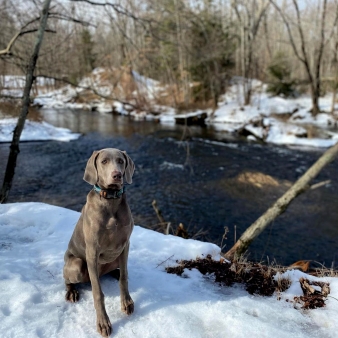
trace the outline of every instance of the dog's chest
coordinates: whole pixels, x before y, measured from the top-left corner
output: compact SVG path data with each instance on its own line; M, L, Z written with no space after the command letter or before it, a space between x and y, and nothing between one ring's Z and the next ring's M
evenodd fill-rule
M112 218L109 218L105 225L105 228L108 230L113 231L113 232L117 230L118 224L117 219L114 217L110 217Z
M128 240L131 232L131 227L122 220L118 219L113 216L105 221L100 227L100 231L101 245L108 248L115 250L119 250L122 245L122 248Z

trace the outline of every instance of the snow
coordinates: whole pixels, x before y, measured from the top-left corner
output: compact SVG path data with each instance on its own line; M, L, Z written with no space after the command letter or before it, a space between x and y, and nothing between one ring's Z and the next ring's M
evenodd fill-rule
M185 278L167 274L164 267L175 264L177 259L192 259L210 254L218 260L220 249L216 245L162 234L136 226L132 235L129 259L129 286L131 295L135 302L135 312L129 317L121 313L118 283L109 276L101 277L107 311L112 323L115 337L141 337L145 338L162 337L233 337L237 338L256 337L337 337L338 321L337 317L338 301L332 297L338 298L338 278L320 278L321 281L330 282L331 293L325 308L305 311L295 309L292 303L284 300L300 294L299 278L304 276L310 280L315 278L295 270L286 271L287 277L291 279L292 285L282 296L282 300L278 301L277 296L265 297L249 295L241 286L221 287L195 270L184 272ZM41 203L0 204L0 323L1 337L49 337L74 337L75 331L78 338L99 337L95 324L95 314L90 284L84 284L80 289L80 301L76 304L67 303L64 299L65 294L62 274L63 256L74 227L79 216L78 212Z
M314 118L310 112L311 106L311 97L304 95L295 99L287 99L280 97L273 97L265 92L265 85L256 81L255 83L256 91L253 96L251 105L244 106L241 99L242 95L237 94L241 91L241 86L234 85L230 87L222 99L214 113L210 115L206 122L217 130L233 133L243 129L249 134L247 139L252 140L258 139L268 143L307 147L325 148L334 145L338 140L338 132L331 132L325 129L334 128L337 130L337 117L333 115L329 114L332 97L328 95L320 99L320 109L323 111ZM311 137L307 135L307 125L314 126L321 130L321 137Z
M243 133L251 141L260 141L282 145L302 147L327 148L335 144L338 140L338 104L334 115L330 113L331 108L332 94L328 94L319 100L321 113L314 117L310 112L312 105L310 95L303 95L297 98L287 99L280 97L274 97L266 92L267 85L257 80L252 80L253 95L250 105L244 106L243 101L243 79L239 77L234 77L231 85L219 101L218 108L214 112L210 109L199 110L178 114L175 108L158 104L157 99L163 96L170 96L170 90L164 85L155 80L146 77L133 70L123 69L109 69L98 67L80 81L77 88L68 85L52 91L46 92L46 88L52 84L48 79L41 79L39 86L44 89L34 98L34 104L47 109L76 109L95 110L103 114L115 112L124 115L130 115L136 120L158 120L161 124L172 125L176 123L176 118L186 118L207 114L206 124L221 132L234 134ZM4 84L3 94L15 96L20 96L24 81L22 77L8 76L1 79ZM147 102L148 110L153 110L155 114L145 110L135 109L140 96ZM119 74L125 82L114 84L113 77ZM88 87L92 89L102 97L96 97L89 93ZM120 101L111 99L119 96Z
M76 139L81 135L73 132L72 134L71 130L64 128L58 128L51 125L45 122L38 122L26 120L25 125L20 138L21 141L43 141L47 140L68 141ZM17 119L12 118L0 119L0 142L12 142L13 133L17 122Z
M13 75L0 75L0 95L6 95L14 97L21 97L23 94L23 89L25 85L25 76ZM55 80L51 78L41 77L37 77L34 84L34 89L41 93L47 91L49 87L55 86Z
M184 165L175 163L171 163L171 162L164 161L160 166L160 169L163 170L169 169L170 170L177 169L184 170Z

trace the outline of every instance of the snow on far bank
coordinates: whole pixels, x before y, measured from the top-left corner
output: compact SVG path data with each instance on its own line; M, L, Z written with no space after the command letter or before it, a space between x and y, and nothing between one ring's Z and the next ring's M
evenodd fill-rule
M20 138L20 141L43 141L47 140L66 141L77 139L81 134L76 133L72 133L71 130L64 128L58 128L51 125L45 122L38 122L26 120L25 125ZM18 119L10 118L5 119L0 119L0 142L12 142L13 133Z
M256 90L252 98L252 104L244 106L242 100L241 86L237 85L231 86L223 97L217 110L207 118L206 123L217 130L232 133L239 133L246 136L251 140L261 140L268 143L310 147L329 147L335 144L338 140L338 131L327 131L327 129L334 128L337 130L338 124L338 115L333 115L329 114L330 105L332 98L330 94L320 99L320 107L322 112L315 117L310 113L311 105L311 98L305 95L295 99L286 99L279 97L273 97L265 91L267 86L257 81L255 83ZM320 136L315 136L309 135L306 127L310 125L318 129Z
M141 75L135 71L132 71L126 68L116 68L110 69L98 67L93 70L88 76L86 76L79 82L77 87L67 85L61 88L41 95L37 95L34 100L34 104L46 108L62 109L67 108L73 109L96 110L101 113L110 113L114 110L121 114L129 114L118 100L126 102L128 97L131 102L140 97L145 98L148 100L153 100L158 91L163 89L159 82ZM112 98L116 98L115 102Z
M0 75L0 95L15 97L22 97L26 79L25 76L15 75ZM39 93L45 92L49 89L55 85L55 80L51 78L41 77L37 77L34 84L34 89Z
M321 278L320 280L330 283L332 298L328 298L326 307L308 311L296 310L291 303L284 300L278 301L276 296L270 297L253 296L248 294L242 286L221 287L195 270L185 270L184 278L165 273L165 267L174 265L177 259L193 259L211 254L215 259L219 258L219 247L213 244L165 235L136 226L132 235L129 258L129 288L135 303L135 312L130 316L121 313L118 282L107 275L101 278L107 312L113 325L113 337L174 338L186 337L191 338L217 338L222 337L247 338L276 337L280 338L337 337L338 323L337 315L338 303L333 297L338 298L338 278ZM64 299L65 292L62 278L63 257L74 227L80 214L70 210L41 203L0 204L0 322L1 338L15 337L32 338L74 337L75 331L77 338L99 337L95 324L95 312L90 284L85 284L80 287L80 301L76 304L66 303ZM292 287L282 295L282 299L299 294L298 279L305 274L295 271L288 271L288 276L292 282ZM305 275L309 280L313 277Z
M97 68L89 75L80 81L79 87L75 88L69 85L43 95L39 95L34 99L34 104L52 109L65 108L95 110L102 113L115 112L124 115L129 115L138 120L157 120L163 124L175 124L178 119L206 116L205 121L206 125L222 132L247 136L249 140L257 140L269 143L310 147L330 147L338 141L338 115L330 114L332 95L320 98L321 113L314 117L310 111L312 105L310 96L305 95L292 99L287 99L280 97L272 97L266 90L266 84L253 79L253 92L251 105L243 106L243 87L239 78L229 87L219 102L218 107L213 113L211 108L203 111L199 110L177 115L175 108L156 104L156 98L168 95L165 86L156 81L143 76L134 71L126 69L113 69ZM128 105L111 99L104 99L104 97L118 97L127 102L136 102L140 96L145 98L154 113L136 110L132 104ZM103 97L99 98L88 91L88 88L92 88ZM309 125L315 127L316 131L307 132ZM117 84L113 81L116 77L120 80Z

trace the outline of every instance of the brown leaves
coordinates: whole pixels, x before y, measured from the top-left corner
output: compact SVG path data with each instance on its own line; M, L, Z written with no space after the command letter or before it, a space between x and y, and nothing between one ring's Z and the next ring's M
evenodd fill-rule
M300 278L299 282L301 287L304 294L304 296L294 297L294 301L302 305L301 308L304 309L314 309L320 307L325 307L325 301L330 291L329 283L312 281L312 282L304 278Z
M244 284L246 289L250 294L254 294L266 296L271 296L277 290L277 295L289 288L291 284L291 280L284 277L275 279L276 269L265 265L245 261L239 262L240 261L229 262L221 258L220 262L214 260L208 255L205 259L199 258L195 260L188 260L178 261L179 265L175 267L166 267L167 273L182 275L185 268L190 270L194 268L198 270L204 275L209 275L213 274L216 282L226 286L230 286L236 283ZM313 281L301 277L299 281L304 295L295 297L292 302L295 304L300 304L302 309L314 309L320 307L324 307L326 299L330 291L329 283ZM291 266L301 269L308 269L309 262L305 261L299 261ZM279 295L277 299L282 299Z
M303 272L307 272L309 268L310 262L311 261L307 261L302 260L298 261L289 266L288 269L299 269L303 271Z

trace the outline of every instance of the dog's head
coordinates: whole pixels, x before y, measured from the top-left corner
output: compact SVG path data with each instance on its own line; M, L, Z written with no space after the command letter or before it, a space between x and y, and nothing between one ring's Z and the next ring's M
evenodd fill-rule
M87 163L83 179L88 183L92 185L99 184L102 188L121 189L123 184L124 179L128 184L132 184L132 178L135 168L135 166L133 162L126 152L113 148L107 148L98 151L94 151Z

